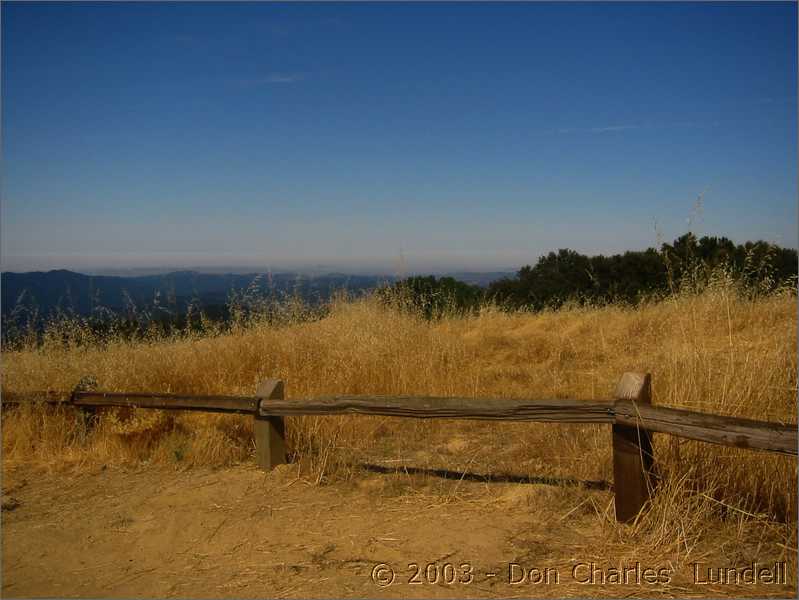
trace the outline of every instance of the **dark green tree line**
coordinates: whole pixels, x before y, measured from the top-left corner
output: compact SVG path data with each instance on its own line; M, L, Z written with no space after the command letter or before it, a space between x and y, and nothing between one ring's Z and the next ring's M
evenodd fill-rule
M724 268L735 279L765 291L787 285L795 286L797 273L797 251L761 241L737 245L727 238L705 237L698 239L691 233L687 233L670 244L663 243L659 252L653 248L642 251L628 251L623 254L587 256L565 248L542 256L535 265L522 267L515 278L502 279L491 284L486 293L487 297L511 307L530 307L536 309L559 306L567 300L608 302L617 301L634 302L651 293L675 291L688 277L693 281L706 281L718 268Z

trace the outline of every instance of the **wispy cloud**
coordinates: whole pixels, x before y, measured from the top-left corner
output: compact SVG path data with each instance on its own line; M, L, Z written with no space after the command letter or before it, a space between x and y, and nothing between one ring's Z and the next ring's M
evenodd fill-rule
M590 133L597 134L630 130L639 129L642 127L638 125L611 125L613 126L608 126L585 128L569 128L559 129L558 133L564 134L571 133Z
M556 130L558 134L599 134L628 131L633 130L655 130L659 131L675 129L702 129L717 128L722 126L722 122L716 120L703 122L689 121L676 121L659 123L649 122L637 125L616 125L597 127L563 128Z
M304 75L297 73L273 73L268 76L262 79L264 83L294 83L300 81L304 79Z
M266 85L292 84L305 80L305 75L301 73L274 72L265 76L239 80L240 84L248 87Z
M749 101L748 104L759 105L766 105L788 103L796 103L796 95L791 95L789 96L767 97L763 97L755 98Z
M600 133L638 129L641 127L637 125L618 125L616 126L596 127L591 129L591 133Z

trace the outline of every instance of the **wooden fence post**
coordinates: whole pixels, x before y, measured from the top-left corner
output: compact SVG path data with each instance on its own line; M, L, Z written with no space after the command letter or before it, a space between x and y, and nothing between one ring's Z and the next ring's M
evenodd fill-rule
M254 418L254 433L256 448L256 461L259 467L267 471L272 469L277 465L286 463L285 436L285 426L283 417L275 416L261 416L256 412ZM282 381L270 379L262 382L256 390L256 395L263 403L272 400L284 400L284 386Z
M634 520L650 497L653 456L651 433L647 430L636 426L614 424L612 428L613 462L616 518L618 522L628 522ZM642 404L651 404L651 374L629 373L623 375L616 388L614 396L616 400L632 401L634 406Z

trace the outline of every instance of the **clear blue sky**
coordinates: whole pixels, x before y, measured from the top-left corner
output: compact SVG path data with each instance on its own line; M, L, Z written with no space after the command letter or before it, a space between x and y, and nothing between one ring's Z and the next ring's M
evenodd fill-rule
M691 229L698 233L797 245L797 15L795 3L727 4L258 4L21 4L2 2L2 260L4 269L113 266L254 264L274 267L318 264L390 271L402 255L409 268L515 269L556 247L607 253L658 245Z

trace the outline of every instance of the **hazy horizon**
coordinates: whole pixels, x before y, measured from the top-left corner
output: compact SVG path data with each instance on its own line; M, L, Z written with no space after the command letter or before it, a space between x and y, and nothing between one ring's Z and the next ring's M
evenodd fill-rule
M209 273L289 272L395 275L406 273L429 273L433 274L459 272L509 272L518 270L523 264L474 262L421 259L399 257L393 258L374 258L366 260L338 261L311 260L305 261L280 260L270 261L253 258L209 257L205 259L165 260L160 258L143 262L139 256L134 259L121 258L106 260L96 256L91 260L71 260L60 257L6 257L1 272L24 272L57 270L61 269L90 274L158 273L162 272L193 271ZM537 258L524 263L536 262Z
M796 3L652 4L390 4L156 3L50 4L2 3L2 237L0 267L3 271L243 268L381 273L516 270L550 251L566 247L585 254L610 254L659 246L687 232L798 247L796 162L797 16Z
M206 273L292 272L322 274L336 273L366 275L447 274L462 272L466 273L515 272L525 265L534 265L539 257L567 246L558 246L549 248L527 258L519 257L502 262L494 262L486 259L468 260L445 257L416 256L404 252L394 257L372 257L368 259L338 260L268 260L259 258L222 256L201 258L184 256L165 259L161 256L143 260L141 256L108 258L94 257L90 260L71 260L62 256L52 257L4 257L1 272L25 272L58 270L62 269L93 275L105 274L124 275L154 274L183 271L194 271ZM606 254L622 254L627 251L641 251L651 248L659 249L661 243L670 243L690 230L686 230L672 237L659 237L650 244L639 247L621 247L607 251L602 251L569 246L568 248L587 255ZM740 244L749 241L765 241L777 244L774 240L732 239L733 243ZM691 232L699 237L712 234L697 232L695 228L690 228ZM784 247L797 249L795 245L778 244Z

